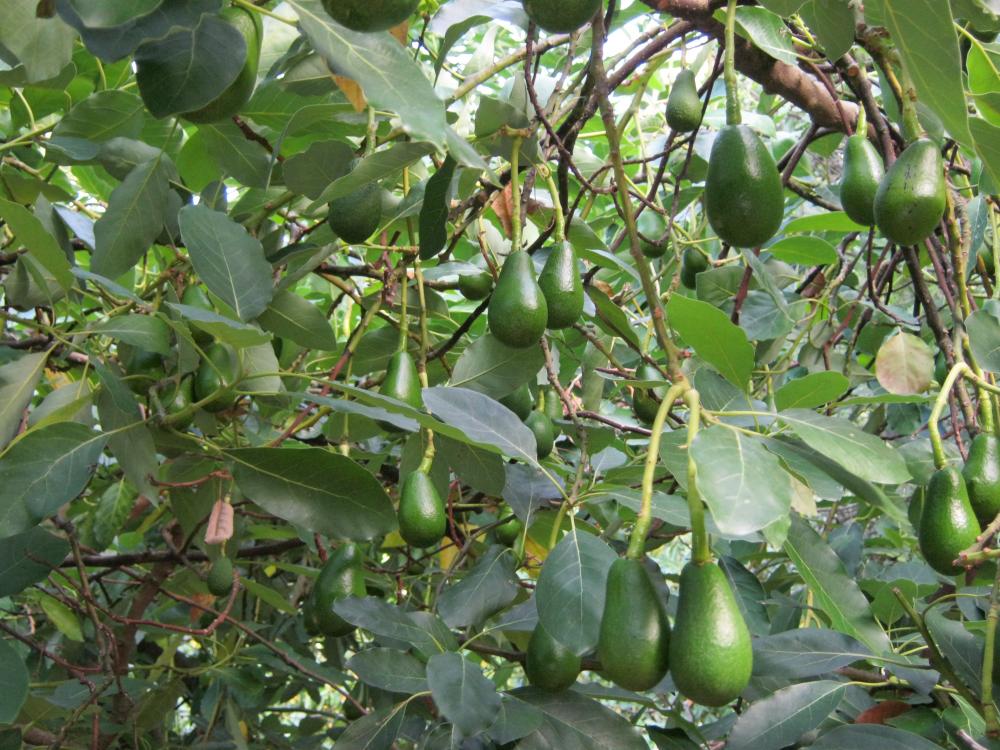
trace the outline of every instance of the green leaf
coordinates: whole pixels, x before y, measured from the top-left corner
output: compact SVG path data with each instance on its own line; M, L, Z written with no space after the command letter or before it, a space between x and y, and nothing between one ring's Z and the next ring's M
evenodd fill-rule
M374 647L357 653L351 657L346 666L358 675L364 683L381 690L409 695L428 690L425 665L407 652L394 649Z
M850 386L850 381L841 373L833 371L815 372L787 382L775 393L775 405L780 412L791 409L809 409L825 405L835 400L845 393Z
M1000 185L1000 146L997 145L1000 140L1000 127L978 117L970 117L969 122L970 130L975 139L976 152L982 160L986 171L991 178L994 185Z
M737 720L726 744L727 750L779 750L793 744L806 732L815 728L833 712L840 703L848 686L844 682L821 681L790 685L751 705Z
M817 36L828 59L833 63L848 52L853 45L855 34L855 22L854 11L847 0L810 0L800 8L799 12L810 28Z
M594 303L597 321L601 328L610 335L624 338L635 348L640 348L640 344L632 325L620 306L612 301L603 291L594 286L588 285L584 288L590 300Z
M692 347L701 359L709 364L734 385L743 390L748 387L754 363L754 350L743 330L731 322L726 314L710 304L674 293L668 304L668 318L670 326L679 334L686 344Z
M237 179L240 183L249 187L267 188L270 181L272 165L272 157L259 142L248 140L241 130L230 120L217 123L200 125L199 131L205 145L219 169Z
M102 428L108 436L108 445L128 479L141 493L154 499L158 494L148 478L155 475L159 467L154 441L138 404L133 396L112 373L106 369L98 370L104 387L97 393L96 404Z
M474 489L491 496L500 496L506 483L505 465L501 456L444 436L436 436L435 441L438 456L447 464L461 481Z
M698 491L708 506L713 520L724 535L745 536L787 516L792 502L791 478L781 466L777 458L766 450L759 439L749 437L719 424L699 432L689 451L696 462Z
M313 207L320 206L336 198L345 196L368 184L400 173L404 168L413 164L435 151L435 146L431 143L417 141L400 143L387 149L378 151L365 157L342 176L327 186L315 201Z
M539 347L517 349L506 346L488 332L473 341L463 352L452 371L450 382L451 386L471 389L497 399L508 395L522 385L533 380L544 363L544 355Z
M384 638L411 644L425 657L446 651L458 649L458 645L450 631L436 616L425 613L408 612L379 598L369 596L364 598L350 597L336 601L334 605L335 612L351 624ZM418 615L425 615L422 621Z
M1000 301L994 300L987 300L980 309L973 313L966 321L966 326L972 351L979 365L987 370L1000 371Z
M47 617L60 633L70 640L83 643L83 633L79 620L72 610L62 602L49 595L43 595L40 599L40 604Z
M132 93L116 89L98 91L75 105L59 122L53 132L53 136L59 138L79 138L95 143L100 143L117 137L134 139L140 136L146 118L142 98Z
M544 725L519 743L518 750L551 750L557 748L580 750L645 750L648 746L635 727L624 717L601 704L573 690L556 693L550 693L534 688L521 688L511 692L512 696L541 710L544 716Z
M378 480L369 472L347 457L319 448L248 448L228 451L226 455L233 460L234 479L244 493L267 511L311 532L324 534L341 539L365 540L389 533L396 528L396 517L388 497Z
M796 53L787 29L779 16L764 8L742 7L737 10L737 22L742 29L742 35L748 37L753 44L772 57L791 65L796 65ZM725 11L720 11L723 16Z
M804 409L793 409L779 413L778 418L794 430L799 437L809 446L845 467L860 478L873 482L896 484L905 482L910 476L902 456L876 436L865 432L855 424L843 419L823 416Z
M737 560L728 556L720 556L719 563L736 595L737 604L751 633L755 636L768 635L771 631L771 622L764 602L768 597L757 577Z
M427 663L427 680L435 703L440 711L458 730L462 736L468 737L487 729L494 721L499 713L501 700L492 682L484 676L480 668L458 653L448 652L433 655Z
M891 651L891 644L885 632L873 617L868 601L853 578L847 574L842 561L826 542L808 523L794 514L784 549L795 565L798 572L815 598L815 606L825 613L830 620L833 628L862 642L876 654L883 654Z
M303 30L314 47L334 71L358 82L372 106L398 113L408 132L430 141L439 147L444 145L447 126L443 102L437 96L430 82L408 52L388 34L354 32L336 24L322 8L319 0L288 0L299 18Z
M64 560L70 549L68 542L47 532L40 528L36 527L25 532L4 538L0 547L0 598L19 593L29 586L46 578L53 568L58 566Z
M911 334L901 332L882 343L876 357L875 368L878 381L888 392L899 395L912 395L922 393L930 387L934 377L934 356L927 344L920 338Z
M29 673L22 658L6 640L0 640L0 724L11 724L16 720L28 695L29 685Z
M832 630L820 628L800 628L755 639L753 643L754 653L753 669L755 675L793 680L813 677L833 672L839 668L868 658L873 655L866 647L854 638Z
M228 304L242 321L253 319L265 310L274 293L271 275L271 266L265 258L261 243L249 235L244 228L224 214L201 205L183 207L180 213L180 230L196 272L210 290Z
M135 18L150 13L162 4L164 0L69 0L71 4L83 23L92 28L111 27L121 26Z
M61 247L38 218L25 208L17 203L0 199L0 215L14 235L16 244L26 248L31 255L58 281L63 290L67 290L72 286L73 280L70 263Z
M190 322L198 329L202 330L219 339L236 347L246 347L258 345L270 341L271 337L255 325L249 325L201 308L174 303L167 303L167 307L178 314L185 320Z
M799 217L788 222L783 229L783 234L791 234L809 232L838 232L842 233L863 231L867 228L854 222L842 211L831 211Z
M59 18L39 18L36 14L36 4L22 0L0 0L0 18L4 19L0 27L0 43L23 64L29 84L55 78L71 61L75 31Z
M443 249L448 239L447 222L449 211L449 197L452 180L458 163L449 155L438 170L428 179L419 216L419 226L420 258L424 261L435 256Z
M119 340L134 346L166 356L170 353L169 326L158 316L128 313L101 321L91 326L89 332L106 336Z
M312 143L306 150L285 160L282 165L282 175L288 188L293 191L313 199L318 198L329 185L349 173L355 156L352 148L342 141L331 140Z
M280 337L288 339L304 347L321 351L334 351L337 346L336 336L326 315L315 305L297 294L286 291L277 291L266 310L258 316L258 322L266 329Z
M334 746L335 750L389 750L393 745L402 727L410 702L404 702L395 706L378 709L349 724L342 734L338 737Z
M437 611L449 627L460 628L479 625L492 615L510 605L518 595L519 588L515 571L518 563L511 549L497 545L488 549L465 576L442 591L437 601Z
M981 676L985 643L984 639L973 635L962 623L945 617L940 608L929 610L925 616L926 625L946 661L955 671L957 675L977 697L981 696Z
M24 415L24 411L29 405L48 358L48 352L37 352L23 355L0 366L0 448L7 446L17 433Z
M783 238L767 248L767 252L777 259L790 263L813 266L835 264L838 258L836 250L832 244L821 238L807 235ZM790 225L785 231L789 231Z
M917 734L892 727L875 724L849 724L836 727L831 731L821 736L811 747L815 750L940 750L940 746Z
M550 633L558 635L558 641L581 656L596 647L604 606L606 581L609 568L617 556L607 543L591 534L573 531L562 538L545 560L536 589L536 602L540 622Z

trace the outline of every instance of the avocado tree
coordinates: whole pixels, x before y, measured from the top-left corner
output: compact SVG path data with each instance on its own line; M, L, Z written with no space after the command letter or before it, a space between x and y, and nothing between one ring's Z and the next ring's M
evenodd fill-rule
M712 750L1000 748L1000 383L1000 44L997 0L37 0L0 0L0 277L0 747L109 748Z

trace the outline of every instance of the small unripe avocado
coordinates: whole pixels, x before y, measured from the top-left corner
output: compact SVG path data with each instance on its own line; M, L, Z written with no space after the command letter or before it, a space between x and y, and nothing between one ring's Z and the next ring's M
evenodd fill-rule
M995 435L987 433L980 433L973 439L962 474L966 485L971 505L981 526L985 527L994 520L1000 511L1000 439Z
M526 251L515 251L508 256L503 266L489 305L488 314L489 329L498 340L513 348L525 348L536 345L543 334L547 325L548 313L546 299L536 280L533 261Z
M660 402L654 395L653 389L637 387L633 389L632 404L633 412L637 419L646 424L651 425L655 419L656 414L659 408ZM663 376L656 368L644 362L636 371L636 379L648 381L662 380Z
M493 288L493 276L484 270L476 274L466 274L459 276L458 284L460 293L467 299L475 301L485 299L491 292Z
M340 547L328 559L321 570L313 589L314 613L317 628L320 633L333 637L340 637L350 634L355 627L343 619L332 608L337 600L349 597L364 597L366 593L364 582L363 559L360 551L356 544L348 543Z
M882 178L874 202L874 217L879 229L886 238L899 245L916 245L934 233L944 213L946 200L946 190L941 153L936 144L928 138L919 138L903 151Z
M524 528L523 524L519 518L513 516L506 522L494 528L494 533L498 542L506 546L510 546L514 544Z
M875 224L874 203L879 184L885 174L881 157L864 134L855 134L847 139L844 153L843 172L840 187L840 198L842 206L848 217L859 224L870 227Z
M388 364L385 376L380 388L380 394L402 402L418 409L422 407L421 387L415 363L410 353L404 350L393 355ZM384 421L379 421L379 425L390 432L400 432L399 428L392 424Z
M677 132L691 132L697 129L701 122L702 116L702 103L698 95L694 73L688 69L683 69L678 74L668 96L666 118L668 125Z
M355 31L366 32L384 31L399 25L413 14L419 4L419 0L322 0L324 10L339 24Z
M575 31L591 20L601 7L601 0L521 0L526 13L533 22L542 29L551 33L567 33Z
M529 415L525 422L534 435L536 443L536 450L538 459L544 459L551 453L554 445L555 435L554 427L550 418L545 414L539 411L532 411Z
M668 249L668 245L666 241L661 242L643 241L640 247L642 254L649 259L657 259L663 257Z
M528 384L523 384L511 393L499 399L499 402L513 412L517 417L523 421L527 419L533 408L533 398Z
M563 242L551 251L538 278L538 284L545 298L547 310L547 327L551 329L560 329L569 327L578 321L582 313L584 304L584 293L575 251L569 243Z
M709 265L708 261L702 253L693 247L688 247L683 251L680 275L681 284L689 289L695 289L698 274L708 269Z
M525 672L531 685L550 692L560 692L574 684L581 670L581 659L571 650L556 640L538 623L533 632L526 653Z
M381 187L377 182L372 182L347 195L336 198L330 202L327 220L330 227L338 237L348 244L356 244L364 242L378 229L382 219L382 210Z
M936 471L932 476L925 493L923 508L918 533L918 540L921 553L932 568L945 575L957 575L964 569L953 564L959 553L975 543L981 530L971 506L964 479L955 466L948 466Z
M163 358L160 354L144 349L133 347L122 356L122 362L127 378L125 382L132 391L141 395L145 395L153 384L166 377Z
M401 487L398 514L399 531L404 541L416 547L427 547L437 544L444 536L447 529L447 518L445 506L433 482L427 473L420 471L412 471L405 479Z
M216 412L231 408L235 404L237 396L231 387L239 378L240 366L238 354L233 348L226 344L216 342L208 346L205 351L207 361L202 362L195 374L194 387L194 395L197 402L214 395L213 399L202 407L208 411Z
M209 592L216 596L225 596L229 594L232 588L233 580L233 566L232 562L228 557L222 556L212 563L207 579L207 585Z

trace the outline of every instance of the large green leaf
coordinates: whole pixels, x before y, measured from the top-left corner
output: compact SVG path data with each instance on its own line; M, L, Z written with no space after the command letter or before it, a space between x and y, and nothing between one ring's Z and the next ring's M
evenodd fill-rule
M495 398L504 397L525 383L532 381L544 362L543 353L539 347L517 349L506 346L487 332L470 344L463 352L452 372L450 381L452 386L474 390Z
M264 188L268 186L271 177L272 161L270 154L260 143L247 139L243 132L231 121L216 122L199 126L199 134L216 165L227 175L233 177L246 186Z
M128 313L98 322L90 328L90 332L110 337L149 351L155 352L165 356L170 353L169 327L160 317Z
M366 156L353 166L344 174L326 186L313 205L317 206L327 203L336 198L345 196L366 185L396 174L435 151L435 144L421 141L399 143L386 149L378 151Z
M29 211L17 203L0 199L0 215L14 235L16 243L24 247L59 283L63 290L68 290L72 284L73 280L68 259L56 240L46 229L41 221Z
M21 62L25 69L27 82L33 83L56 77L71 62L75 32L59 18L41 18L36 15L36 4L22 0L0 0L0 43Z
M811 747L817 750L940 750L941 746L915 733L892 727L875 724L863 724L851 725L840 725L819 738Z
M484 676L480 668L458 653L446 652L433 655L427 663L427 681L436 705L442 714L452 722L462 736L471 736L488 728L494 721L499 713L501 701L493 683Z
M981 308L972 314L966 321L966 326L972 350L978 364L983 368L993 371L1000 371L1000 301L990 299L986 301Z
M16 434L23 418L24 411L31 402L35 388L44 369L48 356L48 352L37 352L23 355L0 366L0 448L9 444Z
M127 138L136 138L140 136L145 119L144 105L140 97L132 93L116 89L97 92L75 105L59 123L53 132L53 136L59 138L78 138L97 143L118 137Z
M871 655L870 651L856 639L833 630L817 628L791 630L754 640L754 674L766 677L778 677L792 680L813 677L833 672L840 667L864 660Z
M534 688L521 688L510 693L515 697L541 710L544 717L543 726L520 742L518 746L521 750L549 750L568 748L575 750L644 750L648 747L638 731L627 719L596 701L572 690L556 693L550 693Z
M389 750L393 745L402 727L410 702L404 702L394 706L376 710L351 723L338 738L334 746L336 750Z
M349 598L337 600L334 605L335 612L353 625L388 639L413 645L423 656L428 657L445 651L458 649L454 637L441 620L431 614L422 619L417 616L424 613L408 612L379 598L370 596L363 598Z
M264 312L258 316L259 323L266 329L283 338L287 338L303 347L325 351L333 351L337 345L336 337L327 317L317 306L297 294L286 291L278 291L274 296Z
M438 612L448 626L458 628L481 624L486 618L503 609L513 602L519 591L515 569L517 564L513 551L495 544L482 556L465 576L444 590L438 599Z
M142 410L132 394L107 366L97 365L97 370L103 385L96 398L97 409L103 430L108 436L109 447L129 481L143 494L151 498L157 497L157 491L150 481L150 477L155 475L159 467L156 451L152 436L143 416Z
M817 727L839 705L847 688L846 682L820 681L796 684L783 688L750 706L737 720L726 744L727 750L779 750L795 743L804 733Z
M11 724L16 720L23 704L27 698L29 687L29 674L23 659L6 640L0 640L0 724Z
M847 0L809 0L798 11L818 38L828 59L835 62L850 50L854 42L855 30L854 10Z
M397 693L411 694L428 690L425 665L408 653L394 649L374 647L357 653L347 662L347 667L356 673L363 682L373 687Z
M674 293L668 304L668 317L670 325L680 336L686 344L692 347L698 355L734 385L745 390L748 386L754 363L754 351L743 330L731 322L724 312L707 303Z
M787 382L775 393L775 404L779 411L791 409L807 409L825 405L843 395L849 388L850 382L845 376L838 372L830 371L824 371L810 374Z
M5 538L0 545L0 597L6 597L20 592L30 585L46 578L54 567L58 567L70 550L70 545L64 540L36 527L22 533Z

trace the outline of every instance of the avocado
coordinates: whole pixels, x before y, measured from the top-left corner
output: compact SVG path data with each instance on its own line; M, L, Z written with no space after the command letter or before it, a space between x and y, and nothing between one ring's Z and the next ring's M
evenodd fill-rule
M653 259L657 259L662 257L665 255L668 248L667 242L642 241L640 248L642 253L646 258Z
M419 0L322 0L323 9L339 24L355 31L364 32L373 32L389 30L407 20L414 12L419 4Z
M707 217L712 228L723 242L736 247L749 248L760 246L774 236L782 221L784 209L783 186L773 158L759 137L747 125L727 125L718 134L711 149L704 192Z
M704 254L693 247L688 247L683 251L680 275L680 279L683 286L692 290L696 288L696 279L698 274L708 269L709 264Z
M230 388L240 377L240 366L238 354L231 346L218 342L210 344L205 350L206 360L201 363L195 374L194 385L194 395L197 402L215 396L201 408L215 413L231 408L236 404L237 394Z
M467 299L475 301L485 299L491 292L493 288L493 278L490 273L481 270L478 274L466 274L459 276L458 284L460 293Z
M919 138L905 149L887 171L879 184L874 203L874 216L878 228L887 239L899 245L913 245L919 243L931 235L939 224L944 213L946 201L946 191L941 154L936 144L928 138Z
M349 635L355 627L343 619L332 608L336 601L349 597L364 597L366 593L364 582L363 559L358 546L352 543L346 543L340 547L328 558L315 582L312 593L314 608L314 615L318 631L322 634L333 637L340 637Z
M955 466L948 466L936 471L932 476L926 490L918 534L919 547L924 558L933 569L945 575L957 575L964 569L953 564L959 553L974 544L980 532L980 528L971 505L964 480Z
M681 573L678 604L670 646L671 675L678 690L690 700L705 706L723 706L736 699L747 686L752 672L752 651L750 634L725 574L716 563L699 564L692 561L686 564Z
M666 112L666 120L671 129L683 133L692 132L698 128L702 119L702 103L698 95L694 73L688 69L682 69L678 74L668 96Z
M530 388L528 384L523 384L506 396L499 399L500 403L514 413L520 420L525 421L532 412L534 400Z
M550 33L571 33L590 21L601 8L601 0L522 0L524 11L537 26Z
M547 415L540 411L532 411L527 418L525 422L534 435L536 443L536 451L538 459L544 459L551 453L554 445L555 435L554 427L551 420Z
M165 378L166 374L163 357L158 353L136 347L128 347L122 346L120 350L120 358L127 377L125 384L136 394L145 395L153 384Z
M670 627L664 605L641 561L625 558L614 561L609 571L606 587L606 595L597 648L602 667L602 673L619 686L634 691L648 690L658 684L667 673L670 642Z
M526 348L537 344L547 326L548 314L546 299L535 278L534 263L526 251L516 251L507 256L489 304L488 315L489 329L498 340L513 348Z
M633 388L632 403L633 413L639 421L648 425L652 425L660 405L655 389L637 387ZM647 363L643 363L636 369L636 379L647 381L663 380L661 373L654 367Z
M240 32L246 42L246 55L244 64L236 78L218 97L200 109L182 114L183 118L195 123L208 123L228 119L237 114L252 96L256 82L263 36L263 26L260 14L237 6L231 6L222 10L218 15L224 20Z
M1000 439L995 435L987 433L979 433L972 441L962 474L965 482L971 506L981 526L986 528L1000 513Z
M437 544L445 534L447 527L447 519L445 506L429 475L419 470L408 474L401 487L398 514L399 530L402 537L406 542L416 547L427 547Z
M209 592L218 597L229 595L231 591L233 582L233 563L228 557L222 556L212 563L207 579L207 585Z
M529 641L524 668L527 678L532 686L551 692L560 692L574 684L581 670L581 659L570 649L558 642L538 623L535 628Z
M347 244L358 244L367 240L378 228L382 219L382 207L381 188L378 182L371 182L346 195L335 198L330 202L327 220L330 227L337 236Z
M393 355L388 364L385 375L379 391L381 395L389 397L418 409L422 408L421 386L415 363L408 351L402 350ZM378 421L379 425L390 432L401 432L400 428L388 422Z
M520 519L513 515L508 521L494 528L494 534L498 542L506 546L510 546L514 544L522 532L524 527ZM508 514L510 511L508 507L500 511L501 516Z
M544 400L543 411L553 423L554 434L558 436L561 432L561 428L554 422L563 419L563 404L559 396L552 387L541 390Z
M161 388L158 394L159 401L167 415L177 414L187 408L194 400L192 377L184 377L180 381L170 380ZM173 426L178 429L184 429L191 423L191 417L180 423L174 422Z
M545 298L547 310L547 327L551 329L560 329L569 327L578 321L583 311L584 293L575 251L569 243L563 242L552 249L538 278L538 284Z
M840 187L840 198L843 209L852 220L859 224L870 227L875 224L874 202L877 191L884 174L882 159L864 134L858 133L847 139L844 152L843 169Z

